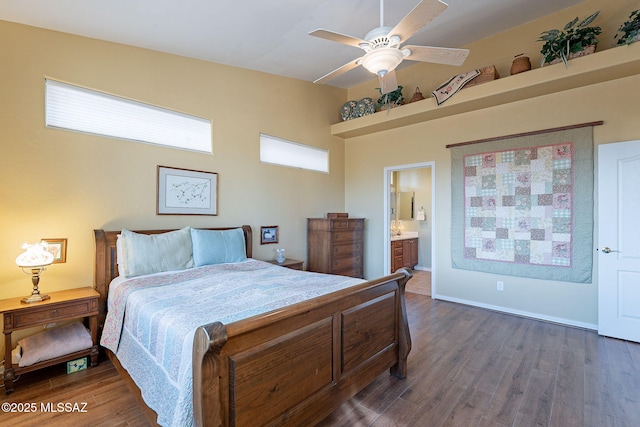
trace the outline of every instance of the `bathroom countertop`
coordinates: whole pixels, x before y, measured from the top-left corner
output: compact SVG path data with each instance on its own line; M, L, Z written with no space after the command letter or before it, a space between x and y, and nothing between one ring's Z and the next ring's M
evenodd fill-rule
M406 231L401 234L397 236L392 236L390 240L393 241L409 239L418 238L418 232L416 231Z

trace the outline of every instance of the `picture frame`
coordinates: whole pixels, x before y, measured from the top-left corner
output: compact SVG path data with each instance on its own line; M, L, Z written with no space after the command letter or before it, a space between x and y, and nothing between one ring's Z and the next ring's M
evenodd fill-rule
M40 239L48 244L47 249L54 257L53 264L58 263L66 263L67 238L56 238L54 239Z
M218 173L162 166L157 166L157 215L207 215L216 216L218 208L217 203L218 181Z
M274 244L278 243L278 236L279 226L262 226L260 236L260 244Z

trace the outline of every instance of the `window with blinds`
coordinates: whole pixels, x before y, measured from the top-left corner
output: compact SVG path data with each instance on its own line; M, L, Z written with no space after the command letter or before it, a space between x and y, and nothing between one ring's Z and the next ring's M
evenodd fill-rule
M266 163L327 173L329 172L329 159L328 150L313 147L285 140L264 134L260 134L260 161Z
M45 121L47 127L75 131L127 140L207 153L212 153L212 125L210 120L162 108L120 97L52 80L45 79Z

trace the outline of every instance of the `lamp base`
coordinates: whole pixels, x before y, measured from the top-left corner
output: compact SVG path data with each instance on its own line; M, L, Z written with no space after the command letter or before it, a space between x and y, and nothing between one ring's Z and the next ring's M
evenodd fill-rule
M38 294L33 294L28 297L21 298L21 302L27 304L39 302L46 300L50 298L49 295L43 294Z

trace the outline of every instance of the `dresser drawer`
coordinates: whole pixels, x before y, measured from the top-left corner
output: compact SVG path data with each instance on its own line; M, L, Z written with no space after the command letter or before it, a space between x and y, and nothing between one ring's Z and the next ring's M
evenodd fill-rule
M97 301L91 300L84 300L62 306L58 305L54 307L44 307L39 310L30 310L23 312L19 311L12 313L13 328L20 328L28 326L41 324L45 322L52 321L52 322L66 319L87 316L90 314L96 314L97 310ZM94 309L91 308L95 305Z
M332 261L332 266L334 271L337 271L343 269L361 265L362 261L361 255L353 255L355 256L350 256L342 258L334 258Z
M346 230L344 231L335 231L331 233L332 242L337 243L345 242L346 243L350 243L356 241L360 241L362 237L362 231Z
M330 230L359 230L363 229L363 221L359 220L339 219L332 219L330 223Z
M340 270L334 270L331 274L346 276L357 278L363 278L363 268L358 265L359 266L354 266L338 269Z
M360 255L362 252L362 244L354 244L348 243L350 244L337 244L332 247L332 254L334 259L348 257L355 255Z

